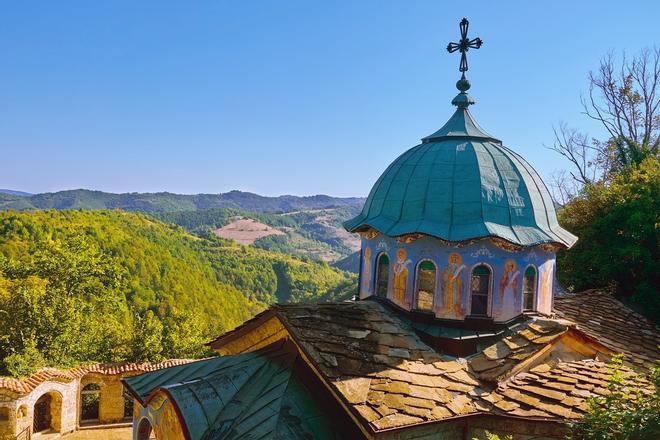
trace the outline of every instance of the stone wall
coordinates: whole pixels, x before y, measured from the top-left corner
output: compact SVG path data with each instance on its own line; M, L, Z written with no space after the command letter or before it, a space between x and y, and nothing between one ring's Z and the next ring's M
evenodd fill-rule
M118 423L124 421L124 388L121 379L124 376L116 375L107 375L96 373L88 373L81 381L80 385L81 389L85 386L92 383L96 384L100 387L99 394L99 424L105 424Z
M81 378L67 381L47 380L40 384L28 394L23 396L5 389L0 389L0 440L13 439L27 427L32 427L34 419L34 406L38 399L46 394L51 394L51 429L56 432L67 433L77 430L80 424L80 416L81 404L80 393L83 387L92 383L99 385L99 419L93 423L108 424L130 421L124 419L124 388L120 378L140 374L140 372L110 375L90 372Z
M63 433L73 432L77 427L77 413L79 380L74 380L69 382L46 381L38 385L32 392L25 396L19 396L15 394L0 391L0 407L5 408L8 414L8 419L0 422L0 440L12 439L25 428L32 425L34 417L34 406L38 399L46 394L51 394L51 426L52 430Z

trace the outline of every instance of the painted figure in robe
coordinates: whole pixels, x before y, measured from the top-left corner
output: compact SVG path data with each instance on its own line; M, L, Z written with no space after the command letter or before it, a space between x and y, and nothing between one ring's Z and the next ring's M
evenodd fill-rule
M518 292L518 281L519 273L516 262L510 259L505 262L504 271L499 283L499 291L500 315L514 315L516 311L520 309L520 304Z
M407 259L407 253L405 249L401 248L397 250L396 255L397 260L393 267L394 275L394 298L397 303L404 305L409 272L408 266L413 262L409 259Z
M362 268L362 279L361 292L363 296L368 296L371 279L371 249L368 245L364 251L364 258Z
M541 305L538 310L543 313L550 313L551 306L552 300L552 279L553 267L554 265L552 261L548 261L542 266L541 279L541 295L540 293L541 301Z
M453 317L458 318L462 317L463 313L461 302L461 288L462 286L461 273L465 267L462 263L462 258L460 254L456 253L451 253L448 257L448 264L443 273L443 309L440 314L447 317Z

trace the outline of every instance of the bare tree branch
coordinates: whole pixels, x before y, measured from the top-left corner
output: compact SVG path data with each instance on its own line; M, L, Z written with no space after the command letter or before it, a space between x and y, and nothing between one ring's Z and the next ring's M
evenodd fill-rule
M597 70L589 73L589 90L587 98L582 97L583 113L588 117L599 122L607 133L608 139L589 139L587 135L562 123L558 128L554 128L555 140L553 146L549 148L566 158L571 164L572 171L552 178L555 185L577 185L578 191L581 186L592 184L601 179L609 179L612 173L631 165L638 164L649 155L658 155L660 150L660 48L656 47L652 50L646 49L629 59L624 52L619 62L612 51L603 57ZM558 189L558 197L570 196L571 190Z

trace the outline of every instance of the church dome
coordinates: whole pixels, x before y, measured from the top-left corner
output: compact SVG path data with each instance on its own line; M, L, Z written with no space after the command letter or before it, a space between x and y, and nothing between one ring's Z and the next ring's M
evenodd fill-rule
M578 238L559 226L553 202L547 188L538 174L526 160L486 132L475 122L467 107L474 102L466 92L469 87L463 78L457 85L461 92L451 102L459 108L440 130L423 139L421 143L402 154L387 168L374 185L360 214L344 224L347 230L354 232L371 228L392 237L415 233L430 235L446 241L456 242L485 237L497 237L522 247L548 243L570 248Z

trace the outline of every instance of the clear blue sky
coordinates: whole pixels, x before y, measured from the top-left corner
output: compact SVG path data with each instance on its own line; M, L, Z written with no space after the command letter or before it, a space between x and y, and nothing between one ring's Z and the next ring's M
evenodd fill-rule
M601 136L598 127L581 116L579 96L587 90L587 74L608 50L633 51L660 43L660 1L549 1L499 2L491 1L209 1L205 2L125 1L62 1L20 2L3 0L0 15L0 187L36 192L86 188L117 192L168 191L182 193L214 193L238 189L269 195L294 194L366 195L377 177L394 158L442 125L454 109L449 103L456 92L458 56L445 53L447 42L458 39L458 22L464 15L471 20L471 33L486 41L481 50L470 52L471 93L478 101L472 110L482 126L529 159L544 177L564 163L542 145L552 143L552 125L564 121Z

